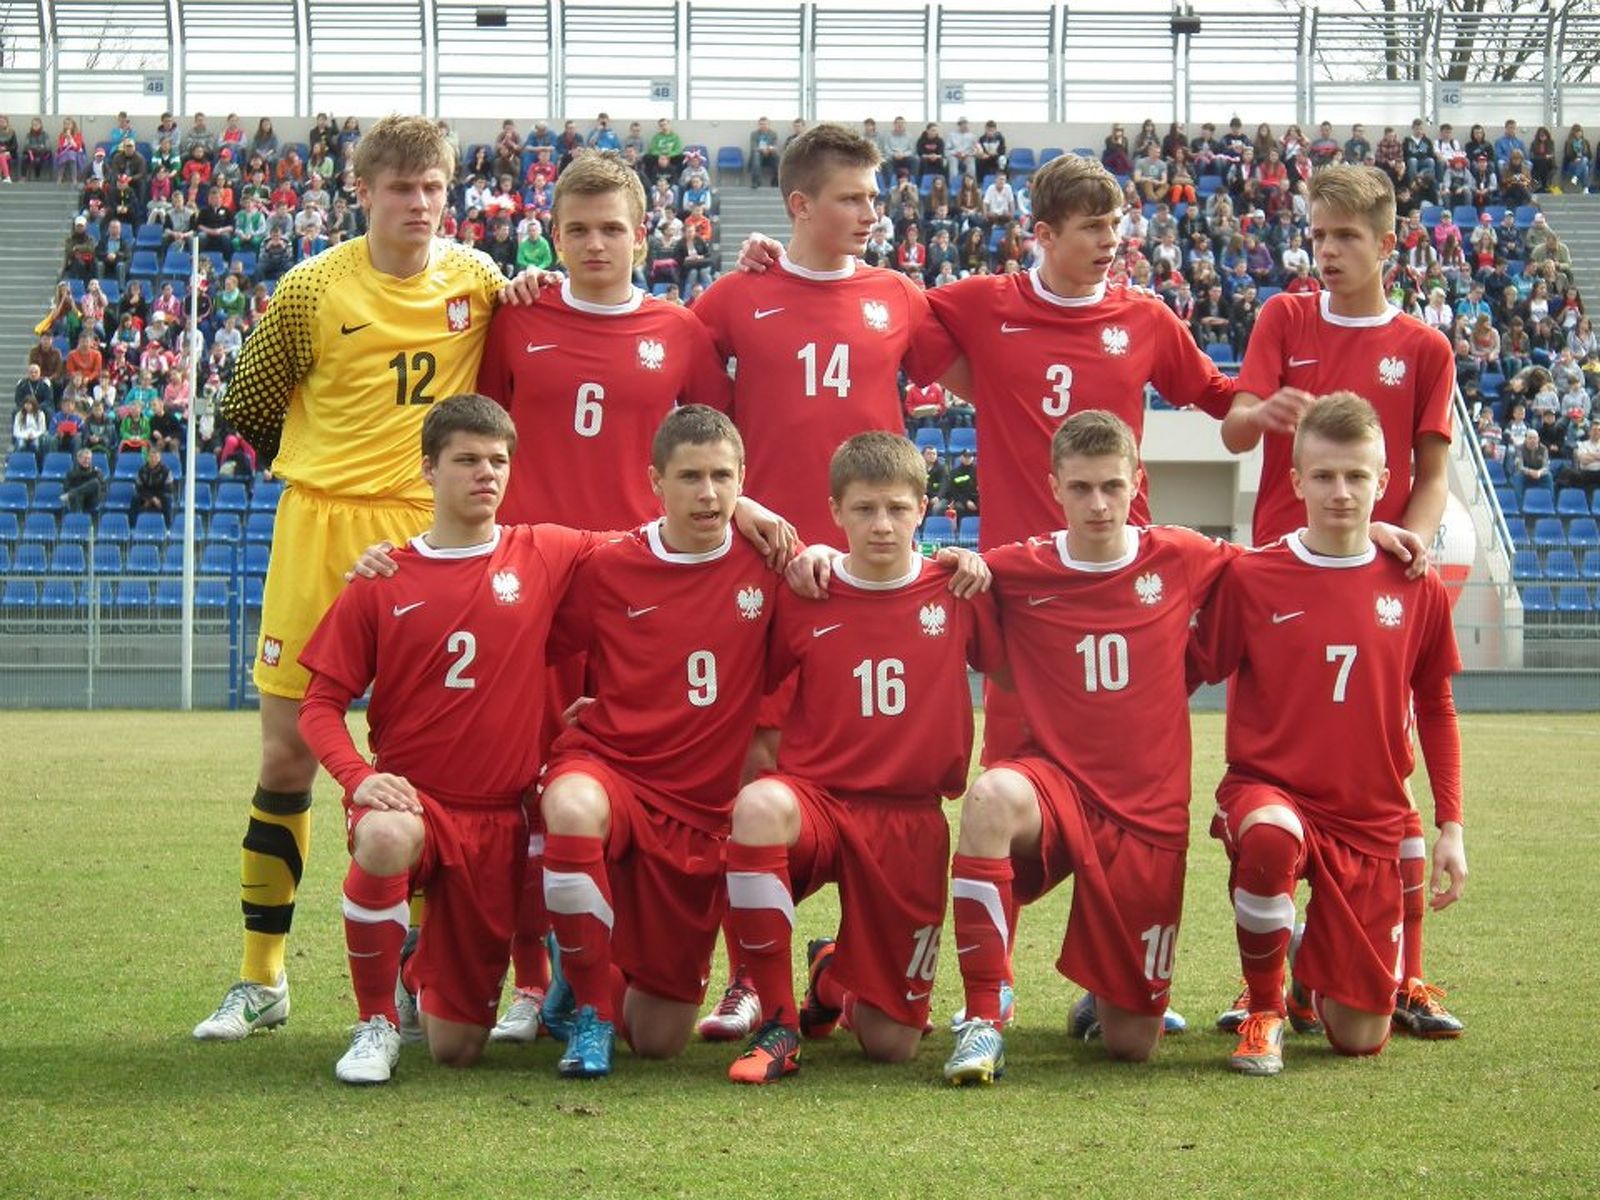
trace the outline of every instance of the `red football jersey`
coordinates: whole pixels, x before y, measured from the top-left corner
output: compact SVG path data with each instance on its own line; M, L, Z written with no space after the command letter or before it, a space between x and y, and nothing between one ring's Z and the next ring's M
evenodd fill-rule
M627 303L611 306L588 303L572 296L569 281L557 289L545 289L533 306L500 305L491 325L478 378L478 390L507 407L518 429L518 444L500 517L506 524L552 520L592 529L631 527L661 512L646 475L652 441L659 423L679 403L701 403L726 412L731 402L731 382L704 326L688 310L635 292Z
M1414 769L1411 695L1461 670L1447 595L1437 573L1407 580L1404 564L1372 547L1358 558L1328 558L1314 554L1293 534L1239 559L1225 572L1200 620L1193 653L1201 675L1212 682L1237 673L1230 693L1226 740L1229 771L1283 788L1327 831L1368 854L1395 857L1410 804L1405 782Z
M562 606L552 644L552 657L586 649L594 702L555 741L552 758L570 750L594 754L640 787L677 819L708 832L725 834L762 688L768 631L778 580L746 540L730 531L721 548L702 554L674 553L663 544L659 520L596 550L578 574Z
M358 695L373 685L368 711L369 741L378 771L401 775L436 798L468 803L517 795L533 787L540 769L536 725L542 706L546 644L556 610L578 564L595 546L595 536L556 525L499 527L490 544L459 549L431 549L420 536L392 553L400 569L390 578L356 579L339 595L300 655L301 664Z
M985 548L1005 545L1060 526L1062 512L1049 493L1050 439L1067 414L1084 409L1106 410L1120 417L1142 438L1146 383L1153 384L1167 402L1179 407L1196 406L1221 420L1232 404L1233 385L1199 349L1188 329L1158 297L1138 290L1103 286L1089 298L1067 299L1049 292L1036 270L1012 275L976 276L928 293L929 305L972 368L980 459L1006 468L983 474L981 544ZM1135 525L1149 521L1148 501L1143 483L1129 517ZM949 361L931 364L941 374Z
M1192 616L1208 599L1223 566L1243 551L1180 527L1129 527L1126 554L1111 563L1082 563L1069 556L1065 531L997 549L984 555L993 572L1008 660L1033 745L1061 766L1090 802L1127 829L1156 844L1180 849L1188 845L1191 755L1186 658Z
M841 442L870 429L905 433L898 379L903 361L918 380L931 377L919 365L932 354L922 339L942 336L928 317L928 297L899 273L857 265L835 272L817 272L794 265L784 254L777 265L760 275L730 272L718 279L693 305L724 359L737 359L732 414L747 447L747 492L791 521L806 542L837 542L840 535L828 508L828 463Z
M1452 397L1456 378L1452 347L1442 333L1392 307L1377 318L1346 318L1331 314L1329 293L1273 296L1263 307L1248 344L1237 388L1264 398L1285 385L1319 395L1350 389L1373 405L1381 419L1391 477L1385 494L1377 503L1372 519L1398 524L1410 499L1413 453L1423 433L1452 438ZM1263 437L1263 458L1252 532L1254 544L1262 547L1299 528L1305 523L1305 505L1295 497L1289 472L1292 465L1293 436L1267 432Z
M957 796L965 790L973 737L972 700L966 666L990 672L1004 659L993 600L985 593L970 601L955 599L947 589L953 570L917 556L909 576L889 583L871 583L850 576L841 557L833 563L829 598L820 601L801 598L786 588L780 591L769 654L769 678L777 682L798 667L798 692L779 747L778 770L835 791L936 802L939 796Z

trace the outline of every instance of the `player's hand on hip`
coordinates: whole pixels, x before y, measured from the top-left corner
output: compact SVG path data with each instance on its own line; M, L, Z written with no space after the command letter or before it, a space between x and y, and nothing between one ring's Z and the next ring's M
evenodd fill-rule
M1286 434L1293 434L1305 410L1316 398L1302 389L1285 387L1278 390L1261 402L1253 412L1255 423L1264 431Z
M501 289L498 295L499 302L513 306L536 304L542 289L560 285L565 278L564 273L530 267L506 283Z
M382 541L365 549L354 566L343 576L348 583L358 576L369 579L394 576L398 569L398 565L390 555L394 548L393 543Z
M587 696L581 696L575 700L562 712L561 717L562 724L569 727L577 724L580 714L587 708L596 702L596 698Z
M1442 824L1433 851L1433 866L1430 884L1430 907L1435 911L1448 907L1462 896L1468 872L1462 826L1452 821Z
M748 497L739 497L735 508L734 521L739 531L761 554L771 569L780 571L784 570L796 552L799 537L793 525L781 516Z
M992 576L990 570L981 555L965 548L948 546L940 549L934 556L935 561L955 567L955 571L948 586L951 593L958 598L965 599L986 591L992 586Z
M1408 529L1384 522L1373 522L1370 527L1370 537L1379 548L1404 563L1408 563L1407 578L1417 578L1425 574L1431 565L1427 547L1419 535Z
M361 781L350 799L354 805L384 811L407 812L417 814L422 813L422 805L413 786L402 776L384 773L376 773Z
M759 232L751 232L742 245L736 268L741 272L761 274L778 263L782 248L779 242Z
M827 597L831 574L831 562L839 553L834 548L821 544L814 544L795 556L785 571L786 582L795 593L808 599L823 599Z

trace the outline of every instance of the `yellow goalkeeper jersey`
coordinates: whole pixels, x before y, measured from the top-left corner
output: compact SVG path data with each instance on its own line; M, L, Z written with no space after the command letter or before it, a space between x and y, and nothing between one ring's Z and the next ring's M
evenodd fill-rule
M246 341L220 410L285 482L344 497L431 502L431 492L420 476L420 428L431 403L455 394L473 391L497 293L506 280L485 254L444 240L435 241L427 269L405 280L386 275L371 266L365 237L358 236L297 265L282 277L266 313Z

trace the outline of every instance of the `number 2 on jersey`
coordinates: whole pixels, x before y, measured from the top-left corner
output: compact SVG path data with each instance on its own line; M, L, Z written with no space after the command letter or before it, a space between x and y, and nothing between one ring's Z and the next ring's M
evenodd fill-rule
M801 347L796 356L804 365L805 393L806 397L817 397L822 387L830 389L842 400L848 396L851 385L849 374L849 344L841 343L833 346L819 380L817 371L818 365L818 346L813 341Z
M451 689L471 690L475 688L475 680L465 673L476 657L476 644L475 637L470 631L458 630L448 636L446 644L447 653L457 656L445 674L444 687Z

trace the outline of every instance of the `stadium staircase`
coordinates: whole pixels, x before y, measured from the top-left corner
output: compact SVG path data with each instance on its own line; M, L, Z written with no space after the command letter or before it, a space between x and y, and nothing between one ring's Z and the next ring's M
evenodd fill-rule
M76 191L50 184L16 184L0 189L0 247L4 247L4 270L0 272L0 378L7 398L25 370L28 351L37 340L31 329L45 315L63 264L64 247L76 210ZM10 450L10 420L0 428L0 449Z
M723 271L734 270L740 247L749 232L758 231L782 241L788 238L788 220L778 190L768 186L754 191L731 174L719 188L721 265Z
M1600 297L1600 194L1540 195L1539 204L1549 224L1567 245L1572 256L1573 280L1586 302L1586 309L1593 309L1596 297Z

